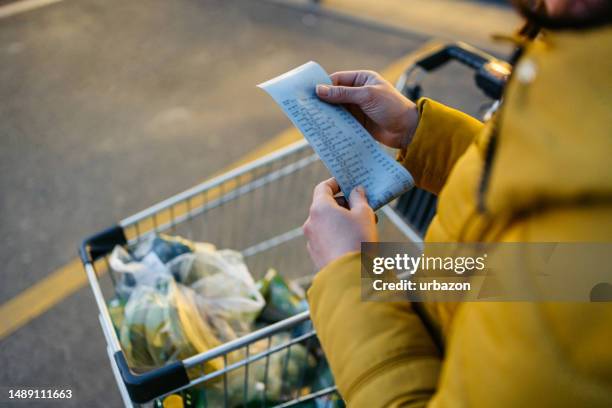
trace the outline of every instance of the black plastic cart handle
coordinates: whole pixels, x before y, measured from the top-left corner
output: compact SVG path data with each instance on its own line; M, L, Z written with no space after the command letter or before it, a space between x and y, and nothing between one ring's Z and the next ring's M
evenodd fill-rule
M497 58L483 51L462 42L446 43L435 44L425 51L413 64L427 72L433 71L451 61L456 61L469 68L475 71L475 81L478 87L489 97L496 100L501 98L506 82L511 71L511 66L507 62ZM420 96L420 87L419 85L402 90L408 97L416 101Z

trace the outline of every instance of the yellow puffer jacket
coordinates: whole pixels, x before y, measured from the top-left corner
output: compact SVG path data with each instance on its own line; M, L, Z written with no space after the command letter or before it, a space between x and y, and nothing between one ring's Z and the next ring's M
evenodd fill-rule
M497 124L497 143L486 189L480 189L492 127L430 100L419 100L420 120L413 142L399 157L421 187L440 195L438 210L426 236L426 242L506 242L612 241L612 29L607 27L585 31L549 32L527 47L507 90L504 105ZM612 407L612 303L509 303L481 302L458 304L444 303L424 304L425 312L443 339L444 358L409 303L361 302L359 254L349 254L319 271L309 292L312 319L342 395L350 407Z

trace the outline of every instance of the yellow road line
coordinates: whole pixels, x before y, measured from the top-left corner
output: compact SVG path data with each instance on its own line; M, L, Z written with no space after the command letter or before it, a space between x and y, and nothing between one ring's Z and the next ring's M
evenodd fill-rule
M3 6L0 6L0 18L3 18L12 16L36 9L62 1L63 0L23 0L7 4Z
M33 285L0 306L0 340L9 335L32 320L45 312L84 286L88 282L79 258L75 258L64 266L54 271ZM225 172L254 160L300 139L302 135L294 128L289 128L274 137L255 150L247 154L217 174Z
M0 306L0 341L4 338L54 306L84 286L88 282L79 259L73 259L66 265L54 271L33 285ZM258 148L247 154L220 172L225 172L259 158L280 148L288 145L302 138L301 134L296 128L292 127L281 132ZM410 58L406 57L397 61L382 71L382 75L390 81L395 81L399 76Z
M66 265L58 269L18 295L5 303L0 308L0 339L10 334L34 318L48 310L60 301L80 288L86 283L87 279L79 259L74 259Z

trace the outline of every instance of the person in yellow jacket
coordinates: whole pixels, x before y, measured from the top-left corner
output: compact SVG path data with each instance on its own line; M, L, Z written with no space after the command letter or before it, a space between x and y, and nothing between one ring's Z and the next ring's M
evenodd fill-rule
M541 21L552 25L525 46L508 84L499 113L487 125L425 97L413 104L373 71L338 72L332 75L333 86L318 85L317 95L327 102L346 104L379 142L400 149L399 160L413 175L417 185L439 196L438 211L426 234L425 242L612 242L612 37L609 2L597 0L546 0L547 15L538 15ZM355 189L349 197L350 210L339 206L332 196L340 190L332 178L316 186L310 213L303 227L310 254L319 271L308 293L312 319L343 399L352 407L612 407L612 303L520 303L490 302L422 304L426 316L441 339L441 349L410 302L361 302L359 243L377 241L375 219L361 188ZM565 29L560 21L577 23Z

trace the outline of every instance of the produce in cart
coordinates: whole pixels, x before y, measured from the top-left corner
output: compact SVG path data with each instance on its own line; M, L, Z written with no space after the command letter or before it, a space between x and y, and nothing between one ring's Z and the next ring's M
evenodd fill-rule
M161 235L150 235L140 243L128 249L118 246L112 252L109 263L119 278L116 286L117 298L110 302L113 307L112 317L127 358L134 370L144 371L206 351L249 332L255 319L265 304L240 254L230 250L217 250L213 245L196 243L181 238ZM214 360L206 365L205 373L221 368L222 361Z
M257 326L278 322L308 309L304 293L288 284L274 269L270 269L263 279L255 283L240 253L229 249L217 250L213 244L192 242L183 238L160 234L148 236L140 243L127 249L117 246L112 252L109 263L119 278L116 287L117 296L109 302L109 309L123 349L132 369L143 372L207 351L250 332ZM317 366L317 360L302 344L293 344L291 348L251 363L248 369L248 377L245 382L246 369L241 367L228 372L224 383L221 376L180 394L172 394L189 406L222 406L227 399L229 406L242 406L246 403L280 403L291 398L291 392L301 388L310 389L309 383ZM287 343L292 335L284 333L252 344L249 349L250 356L265 352L268 347L275 347ZM191 379L220 370L224 367L223 359L218 357L188 371ZM239 349L228 354L228 364L243 360L246 356L245 350ZM293 336L297 336L304 332L294 330Z

